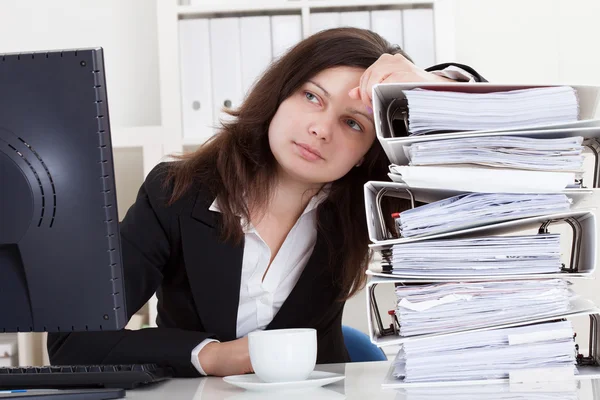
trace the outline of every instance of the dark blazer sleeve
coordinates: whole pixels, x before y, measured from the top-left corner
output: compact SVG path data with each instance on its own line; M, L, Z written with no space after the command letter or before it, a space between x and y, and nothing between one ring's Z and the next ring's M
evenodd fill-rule
M477 82L489 82L475 70L471 67L463 64L455 63L444 63L442 64L438 64L424 69L429 72L442 70L450 66L455 66L460 68L473 75Z
M215 335L206 332L190 331L179 329L158 327L132 331L124 329L119 331L56 333L48 334L48 348L51 365L155 363L172 367L177 376L198 376L199 374L191 363L191 351L202 341ZM128 319L144 305L155 292L160 284L171 253L173 222L176 218L175 213L163 205L169 192L165 190L161 183L166 164L159 164L149 175L140 189L134 204L128 211L120 226L121 245L126 304Z

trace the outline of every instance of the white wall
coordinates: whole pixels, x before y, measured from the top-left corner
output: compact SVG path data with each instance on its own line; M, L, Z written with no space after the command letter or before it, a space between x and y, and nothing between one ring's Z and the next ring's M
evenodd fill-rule
M110 118L113 127L127 127L145 125L160 125L158 56L156 20L156 0L1 0L0 5L0 15L2 19L0 26L0 53L93 47L104 47Z
M600 28L598 21L600 14L600 1L594 0L455 0L455 45L456 60L474 66L491 81L498 82L581 83L600 84L600 52L596 51Z

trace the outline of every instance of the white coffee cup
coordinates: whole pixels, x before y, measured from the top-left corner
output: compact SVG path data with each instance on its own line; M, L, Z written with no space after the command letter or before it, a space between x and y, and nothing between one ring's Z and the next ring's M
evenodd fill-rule
M306 380L315 367L317 355L317 337L315 329L305 328L307 329L288 329L257 331L248 334L249 353L252 366L256 375L265 382L288 382Z

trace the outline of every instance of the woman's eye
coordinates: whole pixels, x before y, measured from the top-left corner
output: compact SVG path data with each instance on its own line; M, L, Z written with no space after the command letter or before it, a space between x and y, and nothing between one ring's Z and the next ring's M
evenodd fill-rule
M351 119L346 120L347 123L350 128L360 131L362 131L362 129L359 124L355 121Z
M305 92L305 96L309 101L314 103L318 103L318 97L313 94L309 92Z

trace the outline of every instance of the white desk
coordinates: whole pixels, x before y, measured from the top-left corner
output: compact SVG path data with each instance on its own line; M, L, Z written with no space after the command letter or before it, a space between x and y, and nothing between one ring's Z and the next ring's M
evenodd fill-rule
M316 369L346 374L345 380L321 388L295 392L250 392L225 383L221 378L175 379L152 387L128 391L127 399L162 400L215 400L219 399L240 400L267 400L271 399L298 400L384 399L405 400L479 400L487 398L509 400L551 399L562 400L572 399L585 400L600 400L600 380L578 380L576 391L569 393L546 393L536 392L535 397L530 393L501 393L509 388L508 384L503 387L488 385L474 387L462 387L458 390L470 390L469 394L463 393L452 396L450 390L456 391L456 388L450 389L426 389L420 388L416 391L382 389L381 384L388 370L390 361L380 362L319 365Z

